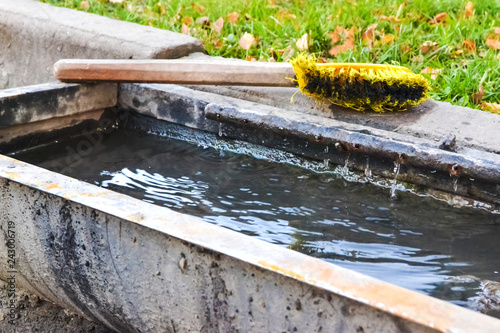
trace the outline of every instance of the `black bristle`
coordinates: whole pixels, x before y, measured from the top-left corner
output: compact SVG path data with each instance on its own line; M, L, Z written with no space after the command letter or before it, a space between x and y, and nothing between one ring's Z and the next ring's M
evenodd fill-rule
M407 101L418 101L425 95L424 87L418 86L410 86L403 84L399 84L391 85L385 82L381 81L373 83L352 78L347 78L343 80L338 77L331 78L326 76L322 77L311 74L306 75L307 83L304 89L314 95L322 96L326 98L332 98L341 101L351 101L358 98L368 98L372 104L381 101L390 95L390 102L396 102L403 103Z

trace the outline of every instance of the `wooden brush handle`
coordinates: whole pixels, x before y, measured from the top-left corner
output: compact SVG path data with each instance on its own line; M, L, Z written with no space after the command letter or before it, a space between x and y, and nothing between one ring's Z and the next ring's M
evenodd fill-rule
M273 86L289 87L297 85L291 80L295 75L291 65L287 63L272 63L235 61L217 62L178 60L100 60L78 59L65 59L57 62L54 66L55 77L60 81L76 83L81 82L132 82L186 84L217 85Z

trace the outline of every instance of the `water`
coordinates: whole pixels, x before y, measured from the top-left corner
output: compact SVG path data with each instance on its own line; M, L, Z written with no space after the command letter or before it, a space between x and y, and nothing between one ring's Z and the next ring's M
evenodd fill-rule
M137 133L121 129L83 151L81 138L15 154L16 158L157 204L188 214L202 217L206 221L355 270L368 275L466 307L472 306L471 299L478 295L481 280L499 281L500 259L500 216L486 211L469 208L455 208L435 199L406 192L398 192L397 197L392 199L388 190L368 183L347 182L337 174L324 171L324 164L319 162L321 173L296 166L205 147L173 139Z

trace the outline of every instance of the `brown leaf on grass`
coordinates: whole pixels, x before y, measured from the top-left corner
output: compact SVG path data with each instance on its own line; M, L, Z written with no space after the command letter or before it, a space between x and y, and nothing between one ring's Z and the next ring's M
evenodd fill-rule
M184 23L182 23L182 27L181 30L182 34L186 34L187 35L189 34L189 30L188 26Z
M221 16L218 20L213 23L213 27L216 32L219 33L220 33L223 27L224 21L222 17Z
M335 56L339 54L344 53L348 50L351 49L355 50L354 39L355 32L354 27L354 26L349 29L349 30L341 28L337 27L336 32L341 30L342 29L342 35L345 36L345 41L343 44L334 46L329 50L329 54ZM333 41L333 37L332 35L332 39Z
M411 46L407 45L408 44L405 44L401 45L400 49L403 54L410 52L411 52L412 49Z
M481 103L479 106L482 110L487 111L494 113L500 113L500 104L498 103L490 103L484 102L486 103Z
M401 19L399 19L393 15L391 15L388 17L384 15L382 15L378 18L381 20L386 20L392 22L401 22Z
M257 61L254 57L248 56L246 59L247 61L252 62L256 62Z
M475 53L476 51L476 46L474 41L470 40L467 39L462 42L462 46L466 53L471 54Z
M496 27L494 30L495 35L496 34L500 34L500 27Z
M386 34L384 35L383 36L381 40L382 42L383 43L387 45L391 44L395 37L394 35Z
M191 9L196 12L199 13L203 13L205 11L205 7L199 4L195 3L191 3Z
M429 22L431 25L439 23L446 23L447 17L448 19L448 14L445 12L438 14Z
M230 24L235 25L238 19L239 15L237 12L233 12L227 15L227 20Z
M422 54L424 55L431 51L436 51L439 47L438 43L430 41L426 41L421 45L420 49L421 53Z
M81 1L80 5L80 9L85 10L83 11L88 11L90 7L89 2L87 1Z
M423 74L430 74L430 78L434 80L436 79L438 75L442 70L443 69L433 69L429 67L427 67L420 72Z
M282 56L282 60L285 62L289 60L293 55L295 50L290 45L283 49L278 50L278 51Z
M192 24L193 22L193 18L189 16L185 17L182 18L182 23L188 26Z
M370 25L362 35L361 39L364 41L373 42L374 36L374 32L378 24L379 23L375 23L375 24Z
M333 44L337 43L340 39L342 32L343 34L344 29L343 27L337 26L335 30L336 31L330 32L331 38L331 43Z
M480 84L478 88L478 92L471 95L471 98L474 104L479 104L481 101L485 93L484 88L482 84Z
M465 9L465 13L464 11L465 18L469 18L473 15L474 11L474 5L472 1L470 1L466 4Z
M248 50L253 44L255 40L255 38L250 34L246 32L245 32L239 41L239 45L245 50Z
M500 49L500 43L498 35L496 38L487 39L486 41L486 45L490 48L494 50L496 50Z
M414 62L421 62L419 63L423 62L424 58L422 55L418 55L420 56L415 56L411 58L411 61Z
M200 25L209 27L210 25L210 21L208 16L205 16L197 18L195 22L196 24L200 24Z
M298 50L303 51L308 49L308 35L306 32L302 37L297 40L296 45L298 49Z

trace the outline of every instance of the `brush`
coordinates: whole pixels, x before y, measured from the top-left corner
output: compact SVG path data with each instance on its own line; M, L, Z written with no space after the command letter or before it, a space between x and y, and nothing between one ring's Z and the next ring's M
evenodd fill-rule
M372 109L377 112L400 110L404 110L411 106L417 105L426 100L429 89L428 81L421 75L415 74L405 67L389 65L342 63L317 64L315 56L299 55L288 63L241 62L237 61L155 60L108 60L66 59L58 61L54 66L55 77L62 82L74 83L83 82L130 82L184 84L294 87L298 86L303 93L319 100L326 99L334 104L358 110Z

